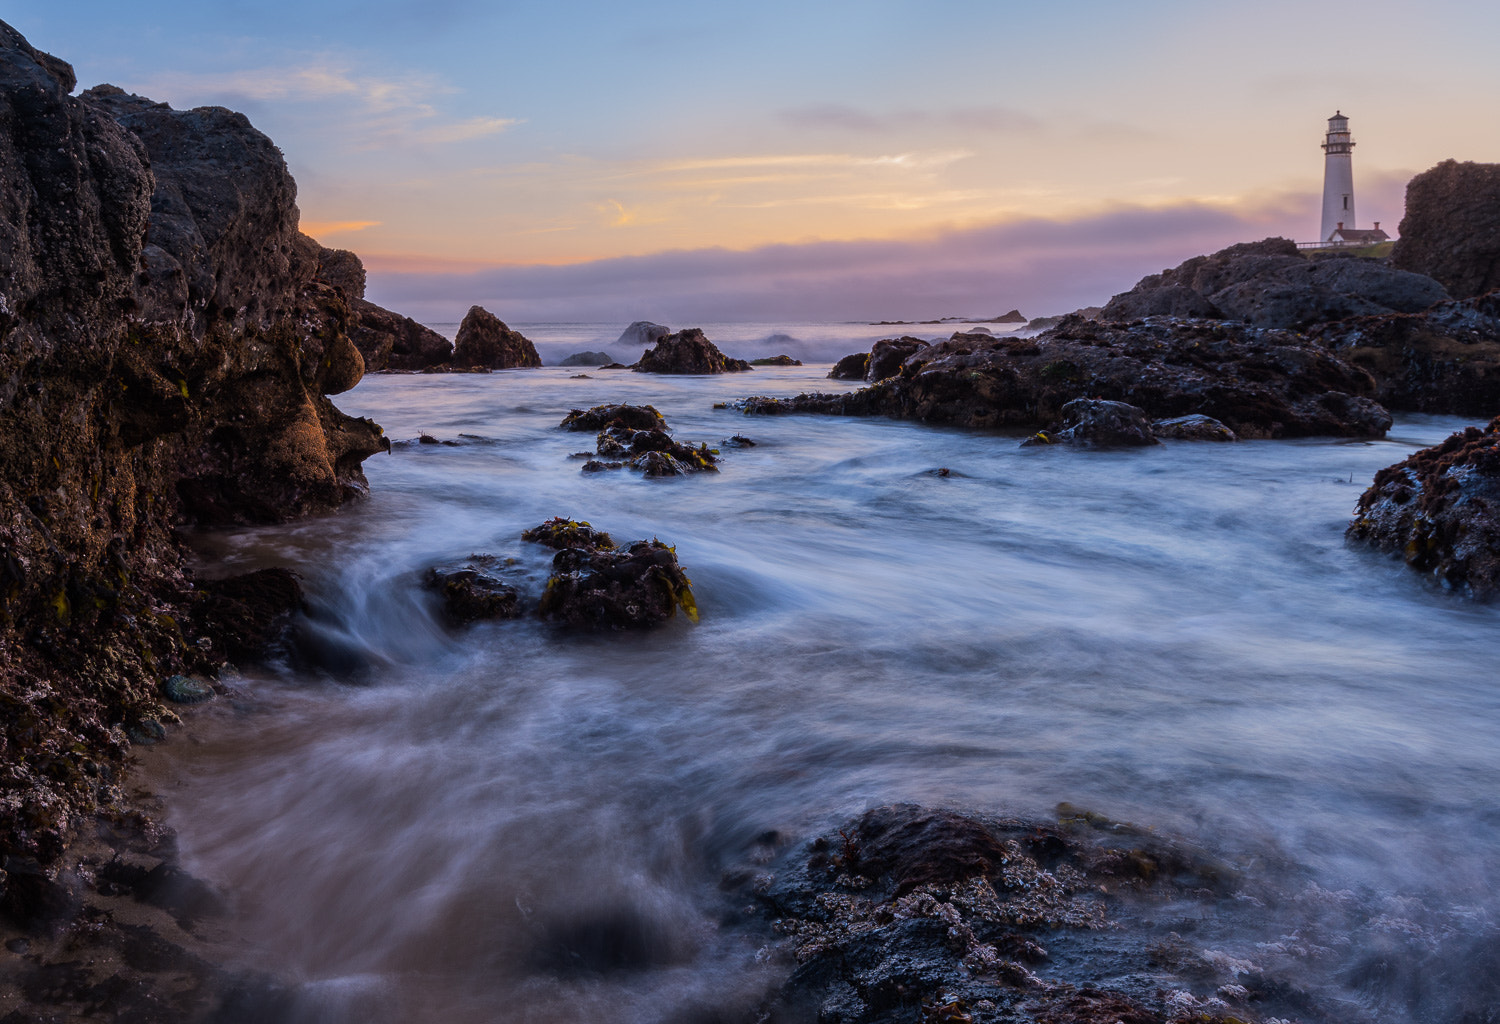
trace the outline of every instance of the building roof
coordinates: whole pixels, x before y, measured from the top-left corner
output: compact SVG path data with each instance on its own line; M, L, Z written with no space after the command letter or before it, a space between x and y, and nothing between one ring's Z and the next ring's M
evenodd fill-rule
M1358 229L1341 227L1336 229L1329 237L1329 241L1339 241L1369 244L1389 240L1390 236L1382 229Z

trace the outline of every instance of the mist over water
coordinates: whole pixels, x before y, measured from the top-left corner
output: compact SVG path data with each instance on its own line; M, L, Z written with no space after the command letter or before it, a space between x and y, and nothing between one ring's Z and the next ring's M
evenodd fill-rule
M1187 838L1302 892L1377 908L1399 899L1423 928L1465 913L1476 930L1493 921L1500 844L1496 611L1432 589L1395 561L1344 546L1342 528L1373 473L1465 425L1455 418L1401 417L1385 441L1300 440L1105 452L1018 448L1018 437L888 421L794 416L748 418L713 403L747 395L837 389L822 366L692 378L550 368L485 375L372 376L338 400L347 413L373 416L398 443L426 432L458 446L402 444L366 462L372 496L329 518L199 538L228 573L276 563L303 573L314 610L298 658L238 679L246 699L216 704L191 744L173 744L172 815L189 869L231 893L251 963L299 978L307 1020L697 1020L714 1007L745 1007L779 977L756 959L760 937L721 925L720 871L743 862L770 829L797 837L869 806L902 800L1044 816L1061 800ZM481 551L517 559L512 570L539 595L552 554L518 536L554 514L589 520L621 542L655 536L676 547L703 616L641 635L579 636L529 618L447 631L419 580L424 569ZM594 438L556 429L566 412L610 400L655 404L678 439L711 444L742 433L757 447L725 450L720 472L667 481L578 470ZM1238 911L1235 927L1247 944L1309 933L1311 909L1291 904ZM1394 998L1384 1020L1423 1019Z

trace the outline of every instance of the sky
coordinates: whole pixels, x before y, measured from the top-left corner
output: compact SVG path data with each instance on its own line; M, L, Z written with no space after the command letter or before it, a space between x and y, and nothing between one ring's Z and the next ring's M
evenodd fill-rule
M1279 234L1304 242L1317 236L1326 119L1337 109L1351 117L1358 226L1397 227L1406 180L1443 159L1500 161L1500 60L1500 5L1472 0L1433 0L1422 7L1379 0L1242 0L1238 3L960 0L759 0L752 2L528 0L145 0L129 5L94 0L10 0L0 14L38 47L74 63L82 88L105 81L181 108L218 104L242 111L280 146L298 183L303 229L326 245L359 252L369 272L369 298L424 321L456 321L475 303L510 321L781 321L1052 314L1103 301L1144 275L1230 243Z

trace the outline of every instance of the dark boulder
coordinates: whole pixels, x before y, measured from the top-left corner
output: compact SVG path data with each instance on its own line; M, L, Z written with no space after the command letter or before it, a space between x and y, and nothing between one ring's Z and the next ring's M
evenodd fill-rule
M1160 439L1195 441L1231 442L1239 440L1237 435L1222 423L1210 417L1196 414L1157 420L1151 423L1151 432Z
M571 354L561 360L558 365L566 367L586 366L590 367L601 366L615 362L614 356L602 351L584 351Z
M869 353L854 353L840 359L834 366L827 376L831 379L848 380L865 380L869 362Z
M410 318L388 310L361 298L351 300L351 310L354 315L350 335L364 357L366 368L373 372L392 370L412 371L445 366L451 362L454 346L446 337Z
M903 337L896 339L888 339L877 341L871 349L865 371L865 381L876 382L899 373L905 360L914 353L929 346L928 342L912 337Z
M500 561L492 556L474 556L459 566L435 567L428 571L425 581L427 586L441 595L445 616L451 623L460 625L479 620L519 617L521 613L518 589L504 581L495 571Z
M725 356L699 329L691 329L660 337L654 348L643 353L640 359L631 369L640 372L689 375L718 374L728 372L748 371L752 368L746 361Z
M1448 160L1413 178L1407 186L1405 212L1390 259L1395 267L1436 278L1455 298L1471 298L1500 287L1500 165Z
M751 366L803 366L802 362L788 355L782 354L776 356L754 359L749 361Z
M608 427L623 427L635 430L666 430L666 420L651 405L637 406L626 404L607 404L593 407L587 410L572 410L559 425L565 430L597 432Z
M1487 418L1500 408L1500 291L1475 298L1443 302L1421 313L1358 317L1315 326L1307 332L1310 338L1332 351L1337 357L1370 372L1377 386L1373 397L1391 409Z
M554 558L553 571L541 600L540 615L577 628L593 630L620 630L650 627L671 618L679 607L695 623L698 616L688 577L679 566L674 549L656 540L640 541L621 548L564 547Z
M599 455L609 459L622 458L630 460L632 466L645 472L647 476L675 476L694 471L717 472L718 455L704 444L695 447L676 441L664 430L633 430L627 427L613 426L604 429L597 435L596 450Z
M1231 246L1212 255L1193 257L1176 268L1143 278L1134 288L1113 298L1103 309L1104 320L1130 320L1157 315L1238 320L1264 327L1297 328L1347 317L1399 312L1417 312L1449 297L1440 284L1429 277L1396 269L1377 261L1342 254L1343 258L1310 259L1300 255L1295 243L1281 237Z
M1478 599L1488 599L1500 588L1500 420L1499 416L1482 429L1472 426L1377 473L1372 486L1362 494L1346 537L1387 552L1400 553L1409 566L1448 587L1459 589Z
M347 302L364 299L366 286L366 272L361 259L353 251L338 249L320 248L316 275L319 280L342 291Z
M1080 398L1065 404L1062 409L1062 425L1058 430L1040 432L1024 441L1022 445L1053 445L1058 444L1093 447L1130 447L1155 445L1159 443L1143 410L1125 402Z
M1236 322L1155 318L1129 323L1109 323L1072 316L1035 339L962 335L912 353L899 374L851 393L802 395L788 399L752 397L737 404L748 414L811 412L836 415L877 415L986 428L1044 428L1061 419L1063 406L1080 396L1127 402L1156 420L1194 414L1214 417L1241 437L1262 438L1326 435L1378 438L1390 425L1389 413L1368 397L1376 388L1370 375L1293 332L1258 328Z
M452 366L461 368L480 367L489 369L534 368L543 365L533 343L518 332L512 330L490 312L477 305L471 307L461 323L453 345Z

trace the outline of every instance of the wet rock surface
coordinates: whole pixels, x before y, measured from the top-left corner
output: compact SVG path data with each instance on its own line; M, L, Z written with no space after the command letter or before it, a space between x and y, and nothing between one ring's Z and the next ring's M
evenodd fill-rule
M654 626L673 617L679 607L693 623L699 619L690 581L677 562L675 550L655 539L616 547L607 534L595 530L587 524L558 518L526 533L526 538L558 549L538 611L541 616L575 628L593 631L631 630Z
M212 678L222 661L253 657L297 599L286 583L193 585L176 530L198 524L272 522L334 509L366 488L360 462L388 446L377 425L342 414L329 399L359 381L364 361L349 336L348 293L359 286L353 267L299 232L294 184L279 150L241 115L218 107L178 110L105 85L73 97L74 77L67 63L36 51L9 26L0 29L0 200L0 603L0 857L28 859L41 874L0 872L0 904L18 897L30 878L53 879L72 828L125 797L119 784L131 736L152 740L177 720L161 684L176 675Z
M1283 238L1271 238L1258 242L1235 245L1208 256L1195 257L1172 269L1143 279L1131 290L1116 296L1102 309L1103 320L1128 320L1151 316L1238 319L1261 327L1296 328L1352 316L1418 312L1450 296L1433 278L1388 266L1378 261L1348 256L1310 259L1300 255L1295 243Z
M1447 160L1412 179L1407 186L1404 214L1390 260L1395 267L1434 277L1456 298L1474 297L1500 287L1500 165Z
M534 368L543 364L531 341L518 332L512 330L493 314L477 305L471 307L461 323L453 345L451 363L454 368L469 368L504 369L521 367Z
M664 418L652 405L638 406L626 404L605 404L585 410L572 410L559 425L565 430L597 432L608 427L620 427L636 430L665 430L667 425Z
M1238 440L1237 435L1222 423L1210 417L1195 414L1186 416L1156 420L1151 423L1151 431L1156 438L1167 440L1229 442Z
M599 405L588 410L572 410L560 425L564 430L596 430L596 452L602 459L586 462L581 471L591 473L628 466L650 477L667 477L702 471L717 472L718 453L703 444L694 446L675 441L667 431L665 420L652 406Z
M460 565L435 567L429 570L424 583L442 597L444 615L450 624L461 625L480 620L514 618L522 614L519 590L503 579L498 571L503 566L503 561L491 555L474 555Z
M865 380L869 361L869 353L853 353L838 360L827 376L829 379L848 380Z
M653 348L643 353L640 360L630 368L645 373L704 375L748 371L752 368L747 361L726 356L698 329L689 329L677 333L661 336Z
M1134 447L1155 445L1159 443L1143 410L1126 403L1096 399L1075 399L1062 407L1062 423L1059 429L1040 432L1022 443L1027 446L1060 444L1087 447Z
M1376 382L1375 398L1390 409L1489 418L1500 406L1500 291L1479 297L1440 303L1420 313L1351 318L1310 328L1307 335L1342 359L1368 371Z
M1346 535L1351 541L1368 544L1381 551L1400 554L1407 564L1440 584L1482 599L1491 598L1500 587L1500 417L1483 428L1471 427L1450 436L1442 444L1417 452L1404 461L1380 471L1360 499Z
M1288 982L1265 961L1287 959L1232 933L1234 925L1203 916L1235 893L1246 899L1259 898L1254 886L1228 865L1180 843L1063 806L1060 823L1007 818L907 805L878 807L824 835L787 851L767 869L731 872L723 882L750 920L769 920L774 939L769 949L786 962L791 976L762 1010L774 1021L858 1024L905 1021L950 1021L1058 1024L1065 1022L1267 1021L1282 1016L1308 1021L1360 1020Z
M753 397L737 404L748 414L807 412L837 415L877 415L986 428L1045 428L1060 420L1066 403L1083 397L1130 403L1155 420L1197 414L1214 418L1244 438L1316 436L1380 437L1390 425L1390 415L1370 397L1377 386L1368 372L1337 357L1297 333L1226 321L1155 317L1128 323L1094 321L1075 315L1034 339L960 335L908 355L898 375L847 394L808 394L786 399Z

